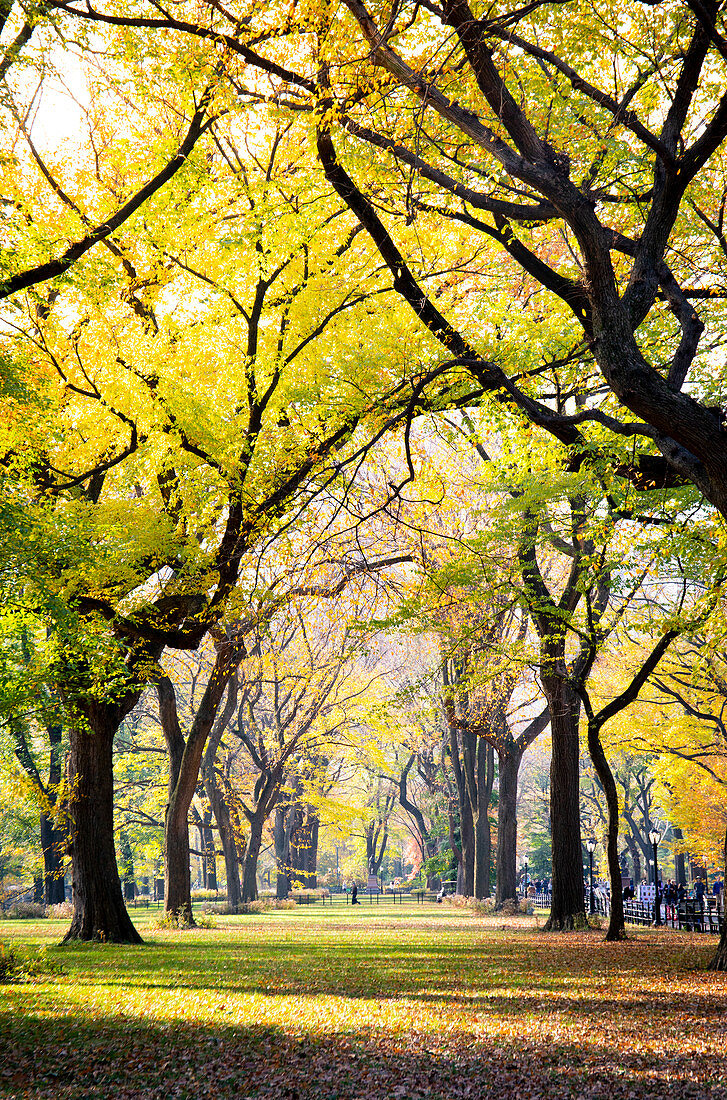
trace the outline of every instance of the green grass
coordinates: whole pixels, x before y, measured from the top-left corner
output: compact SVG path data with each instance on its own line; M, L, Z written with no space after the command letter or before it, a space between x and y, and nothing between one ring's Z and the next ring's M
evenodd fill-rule
M727 1098L727 989L725 977L702 970L715 942L695 935L645 931L624 944L606 945L596 931L556 937L539 932L531 919L480 918L463 909L413 905L313 908L218 919L217 929L165 931L154 928L155 912L138 911L134 917L147 942L142 946L76 945L51 949L65 973L20 985L0 986L0 1095L21 1098L227 1097L293 1100L394 1100L398 1097L604 1097ZM65 926L58 921L0 923L0 940L38 946L60 941Z

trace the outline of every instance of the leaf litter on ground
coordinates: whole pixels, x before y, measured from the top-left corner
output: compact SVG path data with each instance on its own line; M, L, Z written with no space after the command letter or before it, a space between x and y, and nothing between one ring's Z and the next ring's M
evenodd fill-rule
M601 932L547 935L519 917L510 921L413 907L397 916L310 911L225 919L217 929L186 932L145 929L146 945L136 948L93 945L58 949L65 974L0 989L0 1095L26 1100L214 1098L242 1100L391 1100L396 1097L498 1100L571 1097L577 1100L727 1099L727 976L704 970L715 941L695 935L645 930L622 944L605 944ZM50 929L39 924L13 928L13 936L47 942Z

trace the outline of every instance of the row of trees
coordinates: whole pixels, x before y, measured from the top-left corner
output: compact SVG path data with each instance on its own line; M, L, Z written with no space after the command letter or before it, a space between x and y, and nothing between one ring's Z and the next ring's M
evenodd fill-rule
M190 913L189 816L200 831L206 859L219 837L230 904L255 898L258 859L265 823L273 823L279 897L287 894L291 881L313 883L321 802L357 760L353 746L372 734L372 707L379 727L398 728L395 752L366 753L370 780L366 865L378 871L385 853L392 810L397 803L408 813L421 860L444 870L447 858L456 861L463 893L489 896L495 803L496 904L516 895L517 777L524 751L550 723L550 708L542 687L542 639L534 619L518 545L532 522L522 493L495 491L489 477L478 486L484 446L472 446L473 419L467 417L467 439L458 430L437 441L431 431L439 422L419 425L409 453L419 472L413 499L386 503L385 483L373 463L348 493L346 512L355 515L361 493L385 500L374 524L355 523L357 540L366 530L379 549L396 541L399 554L360 564L339 582L294 586L259 613L201 752L189 752L199 738L199 716L221 652L236 639L236 623L215 636L203 662L180 661L156 682L154 711L148 697L132 715L132 727L145 712L161 730L170 762L165 848L168 909ZM587 498L580 478L579 532L575 538L571 497L537 490L540 537L533 548L542 582L562 609L567 595L574 607L560 614L557 625L564 633L565 671L578 698L616 700L625 704L670 643L704 617L704 599L689 595L689 615L674 610L684 600L685 576L669 596L676 568L664 551L662 533L625 550L611 548L612 526L601 521L599 494ZM580 609L573 564L588 524L599 534L600 546L591 539L589 568L600 579L617 571L618 597L610 589L595 621L587 586ZM627 770L610 778L623 789L621 804L631 843L644 845L651 821L636 830L628 784L634 782L643 803L645 780ZM589 819L609 821L608 793L597 771L590 776ZM576 702L573 713L575 812L580 820L585 805ZM581 832L579 820L573 871L576 900L571 922L583 915ZM583 646L605 650L593 687L584 687ZM366 663L360 652L370 636L372 619L380 635L381 656ZM385 632L396 626L408 656L393 658ZM191 793L184 813L175 818L170 812L183 782ZM551 816L554 844L566 827L556 805ZM684 552L695 536L693 522L688 535L668 532ZM680 689L675 663L657 683ZM379 464L387 477L398 460L389 448ZM381 709L381 680L396 700ZM415 633L428 640L415 663ZM496 464L511 469L513 456L503 451ZM620 884L622 855L616 842L616 882ZM566 769L553 763L554 783L562 782ZM143 762L141 784L155 773ZM669 749L647 736L646 747ZM149 727L141 723L142 753ZM484 535L478 528L484 515L489 526ZM148 810L134 806L136 821ZM658 629L669 614L669 630ZM618 676L611 669L619 653Z
M30 656L12 660L6 711L17 714L43 683L68 723L70 810L76 908L71 935L134 939L121 897L113 845L112 750L117 732L151 682L164 697L163 653L194 650L206 636L226 636L187 736L163 700L172 764L167 821L168 879L185 863L184 838L196 769L248 640L279 595L257 563L271 540L295 529L294 554L310 567L307 535L333 513L381 514L415 476L411 423L422 410L481 409L475 430L454 419L488 473L476 474L488 494L510 500L511 531L489 546L485 508L463 540L480 565L485 592L501 588L489 559L502 553L510 587L500 610L517 634L527 616L552 735L553 928L569 927L582 912L578 796L578 716L586 711L589 749L609 806L609 866L615 875L618 804L600 733L636 697L677 637L702 627L718 599L726 502L721 394L724 180L720 153L727 131L723 70L727 47L720 8L666 0L654 10L620 12L615 4L472 9L465 3L375 6L347 0L343 14L311 0L283 5L177 6L173 14L131 3L106 9L64 0L33 10L3 7L3 193L8 245L3 257L4 355L3 607L12 638L30 637ZM599 706L588 685L600 653L642 590L645 605L670 608L635 629L651 646L613 697ZM472 655L449 648L445 696L450 730L483 739L483 704L471 715ZM404 424L402 459L380 489L360 483L362 454L398 424ZM49 140L46 122L71 74L77 85L72 165ZM487 752L462 774L475 828L489 780ZM482 620L472 650L491 649L498 629ZM564 554L566 573L547 560ZM450 566L434 559L425 575Z

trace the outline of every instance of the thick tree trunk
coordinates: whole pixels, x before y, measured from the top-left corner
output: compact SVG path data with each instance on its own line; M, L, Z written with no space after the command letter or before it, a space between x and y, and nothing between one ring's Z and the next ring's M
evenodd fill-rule
M236 910L241 903L242 895L239 871L239 858L234 820L216 768L216 758L222 736L236 705L237 699L237 674L231 677L226 703L221 713L218 717L206 747L202 767L202 779L206 795L212 810L217 827L225 863L227 901L230 908Z
M606 941L617 941L625 938L624 914L620 863L618 853L619 813L618 797L615 780L601 744L598 726L589 720L588 729L588 742L589 752L597 775L606 796L608 814L607 837L607 855L611 895L609 925L606 936Z
M44 895L46 905L58 904L65 901L63 854L66 838L65 826L58 827L50 817L41 812L40 821L40 833L44 864ZM62 724L50 722L47 727L50 749L50 761L46 794L52 806L56 805L62 774Z
M262 839L262 834L265 818L264 814L255 814L250 821L250 830L244 858L243 880L242 887L242 899L243 903L254 901L258 898L257 881L257 866Z
M169 756L168 801L165 816L164 849L165 912L190 925L194 924L192 913L190 867L190 852L188 815L196 782L196 775L190 789L189 775L186 784L180 783L185 747L185 742L179 724L176 707L176 699L173 686L168 678L163 677L157 685L159 700L160 716Z
M474 822L469 800L465 797L464 804L460 803L460 828L462 859L462 878L459 888L466 897L474 897L475 838Z
M188 815L197 786L206 743L212 729L221 699L235 672L244 651L240 647L229 646L218 649L214 670L209 679L191 726L186 743L179 724L174 687L166 676L157 683L160 718L170 757L169 798L165 821L165 911L183 915L192 923Z
M56 828L52 819L45 814L41 813L40 818L40 836L44 862L43 889L44 900L46 905L61 904L65 900L64 877L62 851L66 835L64 829Z
M187 817L187 804L180 806L178 800L173 800L168 807L166 816L164 862L165 884L165 911L175 916L178 921L193 925L191 894L189 829Z
M105 941L117 943L142 943L141 937L131 922L124 904L115 851L113 824L113 781L112 746L118 723L108 709L100 705L89 709L87 717L91 729L81 728L75 722L70 731L69 772L69 811L73 868L74 915L65 941L77 939Z
M566 931L586 924L580 827L579 786L579 747L578 724L580 709L580 698L565 676L547 675L542 678L551 716L552 751L551 771L552 889L551 913L544 929L548 931Z
M293 816L289 803L277 807L276 811L274 831L274 839L277 871L276 892L276 899L282 900L288 897L291 887L289 865L290 867L290 838Z
M212 813L211 808L204 814L202 830L202 849L204 853L205 876L206 880L205 884L206 889L217 892L218 888L216 865L216 850L213 830L211 826Z
M494 783L494 751L483 737L478 737L477 750L477 807L473 816L474 830L474 897L481 899L489 897L491 893L490 877L492 845L489 814L492 791Z
M237 843L234 826L228 804L214 774L205 774L205 791L210 802L217 826L224 858L225 866L227 900L230 907L236 909L242 900Z
M367 863L370 874L378 876L388 842L388 822L376 821L371 821L366 830Z
M467 786L467 781L462 761L460 757L460 734L450 718L450 755L457 787L460 830L460 847L458 852L454 843L452 846L458 860L457 892L469 897L474 896L474 826L471 802ZM464 732L463 737L474 736ZM450 834L452 829L450 821Z
M499 755L498 827L497 836L496 885L495 907L500 909L505 901L517 899L516 861L517 857L517 784L521 755L513 750Z
M318 813L313 806L308 806L309 833L309 846L306 855L306 878L305 885L307 889L316 889L317 885L317 857L320 819Z
M297 801L289 810L289 816L292 821L292 827L289 846L289 860L291 880L294 887L300 889L305 885L306 869L307 829L303 806Z

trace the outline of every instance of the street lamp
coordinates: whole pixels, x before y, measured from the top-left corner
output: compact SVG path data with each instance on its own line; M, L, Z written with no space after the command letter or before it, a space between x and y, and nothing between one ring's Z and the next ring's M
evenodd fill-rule
M660 833L654 829L649 832L649 839L653 847L654 865L654 884L655 888L654 905L654 923L658 928L662 923L659 891L658 868L658 856L657 852L659 843L661 838Z
M590 883L589 890L590 894L589 903L589 912L591 915L595 914L595 904L593 884L593 857L596 845L594 839L589 839L586 844L586 847L589 854L589 879Z

